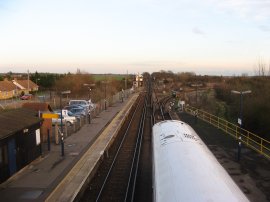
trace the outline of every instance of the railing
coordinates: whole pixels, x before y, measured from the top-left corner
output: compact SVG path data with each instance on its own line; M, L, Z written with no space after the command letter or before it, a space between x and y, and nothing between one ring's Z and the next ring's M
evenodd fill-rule
M188 106L186 106L185 109L186 112L193 115L202 120L208 123L230 135L236 139L240 139L238 138L241 137L241 142L243 143L250 148L263 155L269 158L270 158L270 141L264 139L255 134L244 129L230 122L229 122L222 118L220 118L202 110L200 110L194 107Z
M127 98L131 94L131 90L129 89L126 90L118 92L112 96L108 96L106 100L104 99L101 100L95 103L96 107L91 111L91 117L86 116L79 119L71 126L69 127L65 124L64 123L63 130L63 134L65 138L68 136L69 136L81 129L85 124L90 124L92 118L95 118L96 116L107 108L118 102L122 102L122 100L123 96ZM52 137L54 137L52 140L56 142L58 145L60 139L59 139L61 135L60 126L60 124L56 124L53 129L52 132ZM44 140L45 143L48 140ZM71 99L73 98L68 98ZM106 104L106 108L105 106ZM90 117L90 121L89 119Z

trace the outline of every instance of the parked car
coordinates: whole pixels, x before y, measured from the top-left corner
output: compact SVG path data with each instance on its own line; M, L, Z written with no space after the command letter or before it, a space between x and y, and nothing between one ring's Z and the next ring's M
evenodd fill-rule
M69 103L70 106L75 105L79 105L86 108L86 107L91 111L93 111L95 108L96 107L94 103L93 104L91 100L86 101L88 100L70 100Z
M81 117L81 115L75 114L69 110L65 109L62 109L62 110L62 114L65 115L67 115L71 117L76 117L78 119L82 118ZM56 111L59 113L61 112L60 110L59 110ZM81 109L84 110L84 108Z
M83 108L71 108L70 111L71 112L76 116L87 116L89 112Z
M71 109L75 109L73 108L77 109L78 112L78 109L84 110L86 113L86 114L90 114L91 109L90 111L89 106L85 105L75 104L72 105L66 106L63 108L68 110L71 111L73 110Z
M21 96L20 99L23 100L28 100L32 98L32 94L25 94Z
M70 116L73 115L73 114L68 113L68 110L62 110L62 124L65 125L65 123L69 126L73 125L73 123L74 125L76 121L76 117L74 116ZM59 126L61 123L61 112L58 111L55 113L59 115L59 118L58 119L54 118L52 119L52 123L55 124L57 123Z
M80 105L67 105L69 106L65 106L64 109L69 110L69 111L74 108L77 108L85 110L85 107L84 107Z

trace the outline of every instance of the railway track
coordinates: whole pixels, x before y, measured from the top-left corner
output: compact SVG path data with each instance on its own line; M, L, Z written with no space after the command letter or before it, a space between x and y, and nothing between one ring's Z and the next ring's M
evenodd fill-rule
M153 107L152 109L153 104L152 97L152 89L151 85L148 85L148 92L150 92L146 95L148 96L147 100L146 111L145 115L146 115L144 123L142 140L141 145L140 155L138 168L136 178L136 184L135 188L133 201L138 202L144 201L147 202L152 202L153 200L152 179L152 140L151 136L152 134L153 118L152 113Z
M154 123L155 123L165 120L172 120L172 117L171 117L169 112L167 111L166 106L172 97L171 96L167 96L163 97L159 100L157 97L158 96L153 96L156 97L156 101L155 101L153 113L154 119Z
M152 89L150 83L147 83L147 87L146 92L142 93L138 99L137 104L133 109L124 125L121 129L109 151L104 157L103 161L99 167L97 173L91 181L80 201L142 201L151 202L153 194L152 191L152 152L151 137L153 121L153 110Z
M85 193L81 200L82 201L130 201L134 197L136 180L136 176L137 172L140 153L140 147L142 138L144 121L146 112L146 97L145 93L140 95L137 105L134 110L129 120L125 125L111 149L107 158L103 162L99 169L97 174L90 183L88 189Z

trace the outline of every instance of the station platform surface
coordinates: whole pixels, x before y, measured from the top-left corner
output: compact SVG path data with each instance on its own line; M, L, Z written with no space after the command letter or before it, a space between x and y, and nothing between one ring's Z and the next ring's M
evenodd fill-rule
M108 142L113 138L113 136L120 126L120 122L124 119L127 112L135 101L138 95L139 94L132 94L122 102L120 101L109 107L104 111L103 111L96 117L91 120L91 124L86 124L77 132L66 138L64 142L65 150L64 149L65 155L61 157L61 144L57 145L52 142L50 151L44 151L43 155L24 168L0 185L0 201L7 201L11 202L16 201L24 202L31 201L72 201L86 180L85 176L90 174L101 155L103 155L104 147L108 146Z

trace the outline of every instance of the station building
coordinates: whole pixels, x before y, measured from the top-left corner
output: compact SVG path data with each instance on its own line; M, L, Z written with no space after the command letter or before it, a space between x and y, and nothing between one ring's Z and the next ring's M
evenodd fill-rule
M18 109L10 110L0 113L0 184L6 180L41 155L40 132L40 127L42 123L42 119L38 118L35 111L29 109L23 108Z

